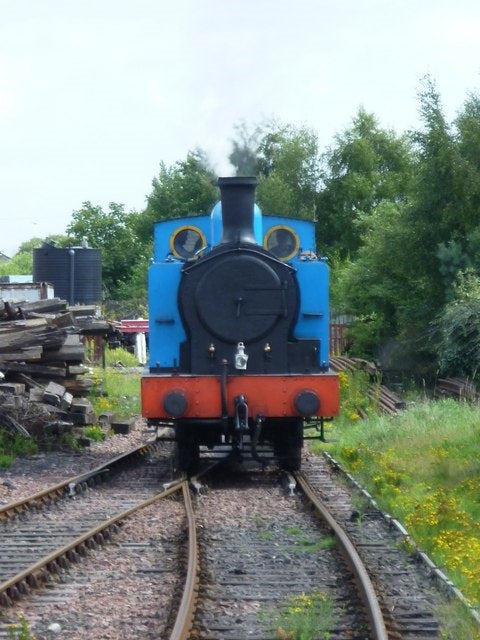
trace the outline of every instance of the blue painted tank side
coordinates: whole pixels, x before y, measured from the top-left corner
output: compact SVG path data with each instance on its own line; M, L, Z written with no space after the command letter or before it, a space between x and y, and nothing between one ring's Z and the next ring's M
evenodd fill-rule
M183 262L175 261L155 263L150 266L148 276L149 298L149 368L164 367L175 367L179 362L179 344L185 340L185 334L178 311L177 296Z
M320 362L322 366L328 367L329 359L329 299L328 295L329 279L329 269L325 261L307 260L296 260L291 263L297 270L297 277L301 294L299 316L294 332L294 338L320 339Z

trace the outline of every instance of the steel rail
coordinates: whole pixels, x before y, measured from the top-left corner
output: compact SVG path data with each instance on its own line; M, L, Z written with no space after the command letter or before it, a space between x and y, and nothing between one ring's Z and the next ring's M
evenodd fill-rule
M193 623L197 597L198 593L199 571L198 562L198 554L195 517L189 489L188 482L185 481L182 487L187 518L189 537L188 566L184 590L174 626L169 640L184 640L188 639Z
M294 476L299 485L312 504L319 515L324 519L335 535L340 545L341 550L347 562L353 573L359 592L364 603L371 626L374 640L388 640L388 636L383 617L376 595L375 591L367 572L353 544L342 528L332 516L326 507L312 489L303 475L299 472L295 472Z
M137 454L144 455L156 441L154 440L133 448L113 458L89 471L67 479L55 485L53 485L31 495L0 507L0 521L22 512L31 507L37 506L42 503L45 504L50 500L61 497L78 486L88 482L92 478L103 473L107 473L113 467L118 465Z
M20 572L8 580L0 584L0 601L11 598L15 600L16 596L11 591L23 583L23 591L26 591L25 584L28 584L28 578L33 576L33 583L36 583L37 574L42 574L48 567L61 559L71 560L72 552L78 552L89 540L93 540L98 543L98 536L103 532L115 526L118 522L127 518L136 512L158 501L183 488L185 484L185 480L181 480L174 483L158 494L112 517L76 538L71 542L56 550ZM22 587L18 590L22 592Z

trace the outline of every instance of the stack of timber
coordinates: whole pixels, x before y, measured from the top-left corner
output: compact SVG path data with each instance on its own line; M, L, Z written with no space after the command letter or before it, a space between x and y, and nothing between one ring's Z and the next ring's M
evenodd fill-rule
M75 307L69 308L64 300L54 298L32 302L5 302L0 299L0 425L27 435L38 437L41 430L47 428L52 432L69 430L74 425L85 425L94 423L96 419L91 404L84 396L93 385L93 381L84 375L88 370L84 363L85 351L81 334L89 324L82 315L82 327L78 326L76 315L78 311Z
M438 379L435 388L434 394L436 398L444 398L449 397L474 403L478 403L480 399L480 395L475 386L470 380L463 378L447 378L443 379Z
M367 393L370 398L381 412L393 415L406 408L406 404L400 397L385 386L377 383L381 378L380 371L375 363L359 358L350 358L343 356L330 357L330 365L333 371L339 372L341 371L354 372L359 370L365 372L368 376L370 384ZM363 419L367 417L363 410L359 408L358 412Z

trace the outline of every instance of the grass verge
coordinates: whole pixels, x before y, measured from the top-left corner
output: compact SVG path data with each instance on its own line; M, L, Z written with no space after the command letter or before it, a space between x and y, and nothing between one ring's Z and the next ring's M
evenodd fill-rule
M107 368L95 367L93 371L94 386L90 398L96 414L98 415L107 411L114 411L117 418L122 419L140 413L140 385L141 369L128 364L133 356L122 349L116 349L106 351ZM118 362L122 362L121 366L115 366Z
M480 490L480 407L448 400L434 402L422 401L397 416L370 415L367 420L357 420L345 411L341 420L334 421L326 439L336 439L328 444L316 442L311 447L315 453L324 449L340 461L375 497L383 508L404 523L420 547L447 573L473 606L480 607L480 502L478 498ZM480 638L479 630L470 631L460 636L445 636L465 639Z

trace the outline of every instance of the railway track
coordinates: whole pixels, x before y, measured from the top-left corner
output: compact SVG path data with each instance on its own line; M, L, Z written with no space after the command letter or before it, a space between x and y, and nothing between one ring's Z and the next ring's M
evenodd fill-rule
M16 621L21 610L26 607L38 639L49 637L46 613L50 609L57 618L59 608L69 632L65 637L74 638L79 617L76 612L68 618L69 595L80 586L88 592L96 588L95 599L101 602L105 581L105 570L96 576L95 548L107 541L114 541L107 548L110 555L109 565L119 576L116 587L118 600L122 601L122 590L137 589L141 601L139 627L144 626L144 618L150 618L149 625L158 629L170 624L169 605L166 616L158 616L158 603L163 601L170 605L177 590L176 584L183 554L183 516L177 512L183 509L181 503L163 500L166 505L159 510L160 501L182 490L183 481L175 482L165 488L161 480L170 479L171 462L153 443L134 449L87 474L77 477L3 508L0 524L0 596L1 602L0 637L9 637L8 625ZM149 615L141 591L154 594L154 611ZM163 512L164 521L179 523L171 534L161 521ZM126 616L126 626L135 621L135 616ZM124 634L116 632L116 637L130 637L131 629ZM127 531L133 520L136 524L130 536ZM161 577L167 588L161 588ZM76 564L75 572L68 570Z
M434 608L442 604L427 575L422 582L415 561L401 550L402 532L382 531L381 518L376 509L366 508L359 515L348 494L335 484L330 467L322 458L307 457L303 473L280 485L277 471L222 472L220 464L207 480L211 486L204 493L205 480L193 480L198 493L192 507L188 483L179 480L164 489L160 480L169 477L170 464L157 460L150 449L131 454L143 464L115 472L111 480L89 490L89 484L109 476L106 470L65 483L62 492L53 487L50 499L29 498L27 507L7 505L0 529L0 590L7 613L0 623L0 638L6 638L6 623L15 619L8 612L25 605L37 639L50 639L49 622L61 611L62 638L169 638L173 640L270 640L289 637L287 610L307 608L320 599L329 605L323 614L329 640L364 639L385 640L441 638ZM118 603L119 611L111 629L90 612L105 596ZM105 540L114 540L101 554L117 581L107 580L92 549ZM67 568L83 555L87 561L71 571ZM34 589L33 598L26 598L29 591L43 582L48 589ZM129 604L133 589L138 605ZM336 521L340 522L345 532L337 531ZM322 513L323 525L313 511ZM136 521L143 522L140 535ZM352 549L348 539L353 539L356 549Z
M329 618L324 631L330 639L359 638L387 639L381 611L372 586L358 556L340 529L331 519L322 524L310 510L312 505L328 519L327 515L301 475L296 476L308 506L291 496L286 496L276 474L243 474L237 477L213 478L213 486L195 501L199 527L199 550L191 557L184 601L191 603L179 617L170 640L228 640L289 638L287 609L305 609L305 613L318 614L315 603L321 600L326 603L322 615ZM200 578L195 577L198 561L200 566ZM313 622L319 625L318 633L323 622L319 619Z
M375 590L379 595L379 604L383 614L389 640L399 640L412 639L419 640L448 637L442 634L438 616L450 600L449 595L440 589L430 573L408 549L409 536L397 521L382 512L360 492L356 495L346 488L343 477L338 478L338 467L323 457L310 456L303 466L304 473L312 490L327 500L333 517L340 524L355 547L362 561L367 568Z
M45 571L59 573L105 539L110 539L112 530L119 523L174 493L181 492L187 517L188 551L185 585L176 616L166 616L162 624L172 640L200 638L260 638L277 637L267 618L276 618L274 603L321 591L323 598L331 597L339 627L347 632L364 629L368 617L381 627L379 612L364 614L359 596L353 595L351 579L344 577L346 567L330 537L331 524L319 531L318 523L308 509L300 508L296 501L285 496L276 476L265 474L248 476L255 486L246 488L244 476L240 481L243 501L236 504L250 526L227 524L227 528L202 522L202 502L213 500L217 505L216 512L222 522L222 507L238 497L237 488L227 483L197 498L196 509L199 513L200 549L197 548L197 527L186 481L174 483L165 490L123 510L117 508L126 498L129 503L138 501L138 492L129 486L128 497L119 498L124 473L110 483L105 498L110 504L116 495L117 503L110 506L110 511L118 511L114 517L104 518L92 527L87 514L89 501L96 505L90 517L99 519L98 498L89 500L85 491L74 508L78 517L71 517L72 500L58 500L34 513L31 498L29 508L18 515L10 508L10 518L4 518L0 554L0 570L3 577L8 570L11 575L0 586L4 606L10 605L42 582L49 581ZM325 539L323 552L313 554L310 547ZM41 633L46 631L42 613L38 613L37 628ZM371 637L381 639L386 638L378 628ZM174 609L175 592L171 590L170 609ZM150 489L142 473L143 492ZM45 604L40 596L36 608L42 610ZM62 598L61 584L53 596ZM250 520L251 500L256 504ZM60 517L52 518L52 508ZM79 536L78 523L83 528ZM303 543L297 540L301 532ZM342 638L338 633L330 638ZM281 513L277 513L280 499ZM371 592L371 585L363 589Z
M158 478L165 474L166 466L162 458L150 458L154 450L154 444L147 444L136 448L81 476L77 476L26 498L0 508L0 605L7 606L47 578L49 574L77 560L79 555L85 555L87 548L93 548L108 538L135 503L140 502L145 503L153 494L158 492L159 483ZM89 488L97 493L98 497L87 491ZM125 485L129 485L129 491L125 492Z
M140 445L120 454L87 472L69 478L35 493L0 507L0 522L30 510L34 510L72 496L83 491L110 476L136 463L153 451L156 445L155 440Z
M451 637L443 631L438 617L451 600L451 595L434 581L431 574L407 548L408 536L402 526L370 504L357 499L353 505L351 494L336 477L336 470L324 459L311 456L304 463L305 472L295 474L289 485L291 495L287 498L274 476L259 474L213 481L210 489L196 500L200 535L200 579L191 582L191 602L196 602L195 609L188 611L192 621L183 623L185 633L172 636L177 640L239 640L246 637L261 640L294 637L282 628L283 621L278 615L279 605L297 604L319 591L332 603L333 618L324 635L318 629L318 636L336 640L351 638L395 640L422 640ZM203 515L203 507L207 502L210 515ZM312 508L324 524L311 514ZM218 515L211 517L212 507Z

